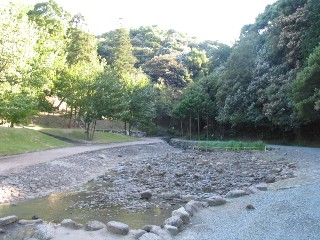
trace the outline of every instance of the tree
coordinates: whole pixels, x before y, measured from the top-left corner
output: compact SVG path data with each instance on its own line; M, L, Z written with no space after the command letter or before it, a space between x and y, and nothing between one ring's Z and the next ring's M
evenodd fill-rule
M320 113L317 108L320 98L320 47L319 45L310 55L307 62L307 66L299 72L296 79L293 83L293 93L292 95L295 106L296 107L301 118L308 122L316 120L320 118Z
M196 79L204 76L208 74L208 65L209 61L204 51L196 49L197 48L192 48L190 52L183 54L181 58L181 62L187 67L188 71L193 79Z
M154 58L147 62L143 67L144 72L149 75L153 83L162 83L166 85L166 86L170 86L174 88L185 88L190 81L190 78L185 68L175 60L172 56L168 55L161 55Z
M27 116L32 115L35 111L35 100L38 93L38 89L31 77L32 69L32 64L34 60L38 56L35 50L38 37L38 32L29 21L25 13L25 9L21 6L10 3L9 5L0 6L0 91L0 118L5 119L10 122L12 127L16 124L24 120Z

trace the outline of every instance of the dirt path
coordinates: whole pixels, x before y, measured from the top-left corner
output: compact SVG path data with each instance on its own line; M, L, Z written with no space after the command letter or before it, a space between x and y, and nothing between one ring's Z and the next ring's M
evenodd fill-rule
M0 175L4 175L15 172L19 171L24 168L41 163L49 162L58 158L66 157L77 154L81 153L88 152L118 147L149 144L162 142L162 140L157 138L142 138L141 140L132 142L114 143L105 144L89 145L85 145L70 147L54 149L44 151L40 151L20 154L14 155L4 156L0 156Z

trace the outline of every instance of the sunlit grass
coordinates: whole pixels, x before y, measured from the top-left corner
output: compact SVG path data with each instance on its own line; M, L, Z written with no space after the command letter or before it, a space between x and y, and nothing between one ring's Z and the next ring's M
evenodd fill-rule
M0 127L0 154L14 154L32 151L43 150L55 148L71 146L72 144L62 141L44 134L34 130L23 128L16 128Z
M87 135L86 135L84 130L80 129L63 129L47 128L43 128L39 131L46 133L62 138L67 139L78 142L88 142ZM89 141L92 143L103 143L120 142L124 142L137 140L137 138L120 134L103 132L96 131L92 140Z
M199 143L198 143L196 147L201 150L211 150L216 149L235 150L265 150L266 148L266 144L260 141L251 142L235 141L204 141Z

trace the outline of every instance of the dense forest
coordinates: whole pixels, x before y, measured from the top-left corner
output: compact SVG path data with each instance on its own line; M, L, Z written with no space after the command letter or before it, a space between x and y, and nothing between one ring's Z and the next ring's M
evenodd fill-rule
M0 119L13 125L24 121L31 115L41 112L54 112L59 106L52 105L52 98L67 104L69 117L85 121L88 135L93 131L97 120L102 119L117 119L123 121L126 129L130 130L134 127L152 134L162 133L186 136L184 137L219 139L231 137L244 136L267 139L285 139L306 138L310 140L319 139L320 133L320 0L279 0L273 4L266 6L265 11L256 17L255 23L243 26L240 32L239 40L231 46L215 41L199 41L195 38L171 29L166 31L156 26L144 26L134 29L120 28L94 37L87 28L84 17L80 14L72 16L55 2L51 0L31 6L11 3L0 7Z

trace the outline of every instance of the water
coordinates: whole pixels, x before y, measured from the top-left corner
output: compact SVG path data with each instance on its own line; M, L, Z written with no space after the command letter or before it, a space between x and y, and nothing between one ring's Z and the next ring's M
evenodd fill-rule
M16 205L0 205L0 217L12 215L17 215L19 219L31 219L34 215L46 221L57 223L59 223L64 219L71 219L77 222L84 224L89 221L94 220L100 221L106 224L108 221L119 221L128 224L130 228L135 229L142 228L145 224L162 225L165 219L171 216L171 211L181 206L177 205L169 208L164 208L156 207L132 213L122 209L121 206L101 208L100 209L88 208L70 208L69 206L76 205L77 202L86 200L87 196L87 192L70 192L68 193L58 193L52 194L47 197L21 202Z

